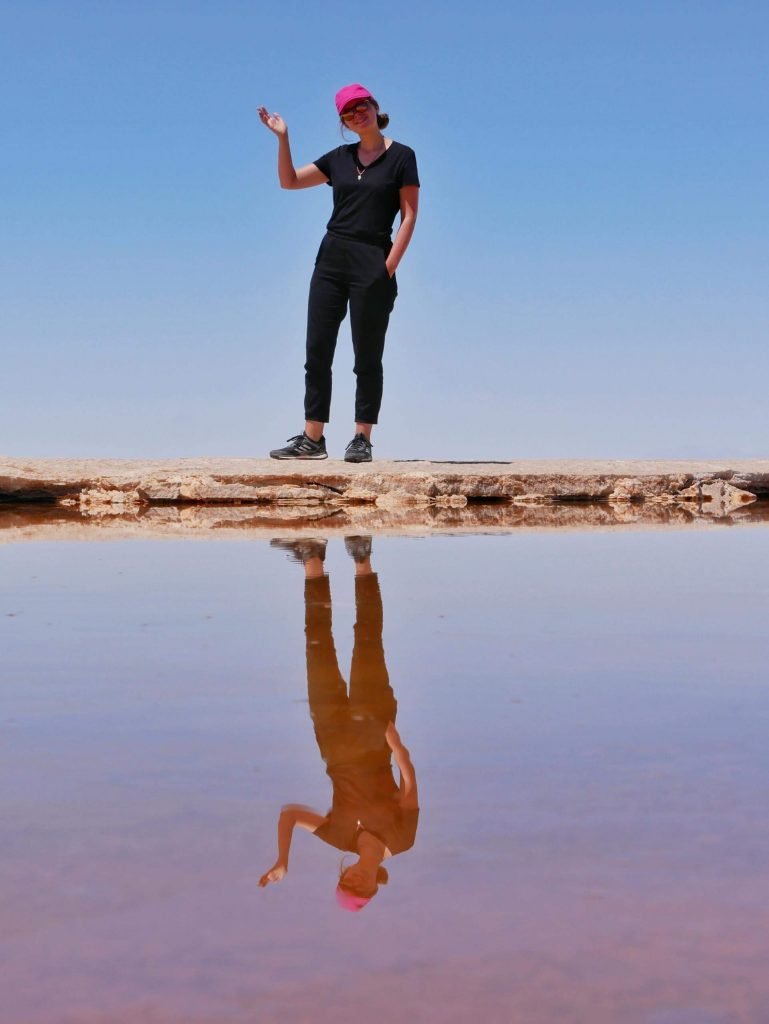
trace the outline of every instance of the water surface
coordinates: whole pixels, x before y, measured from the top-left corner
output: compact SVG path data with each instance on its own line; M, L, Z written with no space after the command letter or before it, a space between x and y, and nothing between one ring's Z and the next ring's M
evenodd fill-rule
M0 546L2 933L2 1024L321 1021L384 1019L614 1024L763 1024L768 1018L769 838L766 752L769 572L765 527L735 529L563 532L419 538L374 536L371 561L383 610L382 653L363 650L364 674L385 669L397 708L396 725L418 778L419 816L414 845L385 860L390 880L359 913L344 913L334 899L341 853L309 832L295 833L287 877L260 890L258 880L276 859L276 826L282 805L298 803L326 814L332 793L308 700L307 591L302 564L268 540L108 540L101 543L30 542ZM340 676L349 684L356 616L355 566L341 535L329 535L325 562L333 641Z

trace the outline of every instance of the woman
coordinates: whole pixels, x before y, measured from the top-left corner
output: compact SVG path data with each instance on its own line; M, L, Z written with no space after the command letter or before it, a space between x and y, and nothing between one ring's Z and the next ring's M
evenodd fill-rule
M339 669L332 632L331 596L328 576L324 572L325 540L274 540L272 545L288 550L294 559L304 564L306 653L309 703L316 739L333 788L332 805L326 816L297 803L283 807L278 820L276 862L259 880L262 888L286 876L293 830L298 826L338 849L358 857L341 871L336 892L337 903L345 910L360 911L389 879L383 861L414 846L419 814L416 774L410 756L394 724L398 708L389 680L382 641L383 613L378 579L371 567L371 540L367 537L348 537L344 543L355 562L355 590L356 616L349 691ZM400 772L400 784L393 779L392 759Z
M281 188L299 189L327 183L333 187L333 212L317 256L309 293L305 375L305 423L303 433L291 438L286 446L269 452L276 459L327 459L324 428L330 417L332 365L339 327L349 307L356 373L355 434L345 453L345 462L370 462L372 457L371 432L378 419L382 394L382 359L386 330L397 292L395 273L412 237L418 210L419 180L414 150L381 134L390 121L370 92L358 83L341 88L335 98L341 124L359 135L358 143L340 146L300 169L294 169L286 124L280 115L258 107L259 118L278 138L278 174ZM391 238L393 221L400 210L401 219L394 243Z

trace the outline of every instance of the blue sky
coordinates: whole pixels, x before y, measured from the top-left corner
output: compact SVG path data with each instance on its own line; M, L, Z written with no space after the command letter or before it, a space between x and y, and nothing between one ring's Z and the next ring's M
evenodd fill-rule
M375 440L375 457L492 458L559 457L745 457L766 455L769 303L767 244L769 6L762 2L634 2L390 3L380 8L349 3L140 0L0 0L0 336L3 340L0 451L8 455L125 456L261 455L301 428L306 294L312 263L331 209L329 188L283 193L276 184L276 140L259 122L254 109L262 103L287 118L296 164L309 162L341 142L332 97L342 83L363 81L392 116L388 134L416 149L423 186L418 230L398 274L400 292L388 335L384 405ZM347 322L340 331L329 447L338 456L352 435L352 355Z

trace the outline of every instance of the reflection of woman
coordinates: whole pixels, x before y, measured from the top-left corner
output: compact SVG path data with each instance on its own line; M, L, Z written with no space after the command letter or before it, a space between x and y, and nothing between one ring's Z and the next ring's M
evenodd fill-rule
M367 904L389 877L381 862L410 848L414 842L419 814L416 780L410 757L395 727L396 702L389 682L382 643L382 604L378 581L370 566L370 540L348 537L346 544L356 561L356 617L349 693L339 670L331 628L331 602L329 580L323 573L325 542L276 542L291 549L305 566L305 624L309 703L317 741L333 786L332 807L325 816L300 805L287 805L281 812L278 823L278 855L275 865L260 879L260 886L283 879L287 871L293 828L298 825L338 849L358 855L356 860L341 871L336 898L344 909L357 911ZM393 778L391 756L399 769L400 785Z
M383 389L382 362L386 332L397 293L395 272L411 240L417 219L419 180L414 150L381 134L390 121L370 92L358 83L341 88L334 97L341 123L359 137L355 144L340 146L311 163L295 170L286 124L278 113L271 114L262 106L258 110L262 123L278 137L278 171L281 188L295 190L327 183L333 187L333 212L318 253L310 287L306 343L304 431L289 440L287 446L269 452L274 459L326 459L324 428L330 417L333 360L339 328L349 305L356 374L355 433L344 454L347 462L370 462L372 458L371 430L378 421ZM394 242L390 239L394 220L399 212L402 219Z

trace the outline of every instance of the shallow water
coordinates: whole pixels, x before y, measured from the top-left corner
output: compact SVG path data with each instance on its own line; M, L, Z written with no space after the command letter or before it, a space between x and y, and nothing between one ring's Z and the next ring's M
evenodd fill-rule
M420 813L414 846L384 861L391 879L359 914L341 912L334 897L341 853L308 832L296 831L284 881L259 889L258 879L275 861L279 808L296 802L326 813L332 788L317 744L308 699L303 566L264 539L8 543L0 548L2 936L2 1024L329 1021L381 1019L614 1024L762 1024L769 1019L769 987L765 967L769 935L769 762L766 757L769 571L766 527L736 529L521 533L496 536L374 537L372 560L383 603L383 651L397 707L396 723L417 776ZM353 651L356 583L342 535L332 535L326 553L336 651L345 680Z

